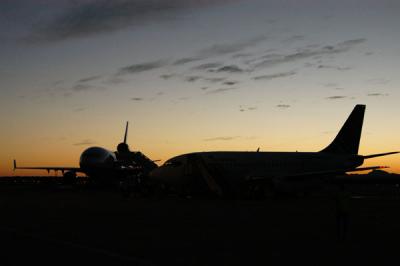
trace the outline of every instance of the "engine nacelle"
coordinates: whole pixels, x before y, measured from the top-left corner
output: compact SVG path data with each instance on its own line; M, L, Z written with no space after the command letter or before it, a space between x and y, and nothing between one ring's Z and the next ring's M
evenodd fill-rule
M76 172L72 171L68 171L63 174L63 184L68 185L72 185L76 184L77 179L76 174Z

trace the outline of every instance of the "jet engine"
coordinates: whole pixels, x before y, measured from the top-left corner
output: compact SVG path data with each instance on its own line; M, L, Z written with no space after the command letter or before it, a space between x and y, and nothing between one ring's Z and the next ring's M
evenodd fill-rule
M68 171L63 174L63 184L68 185L73 185L75 184L77 180L76 176L76 172L72 171Z

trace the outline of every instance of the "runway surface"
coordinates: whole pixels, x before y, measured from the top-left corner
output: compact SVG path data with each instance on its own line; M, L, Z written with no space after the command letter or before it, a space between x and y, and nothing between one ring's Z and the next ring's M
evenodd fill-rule
M315 265L329 265L368 264L383 265L396 263L399 258L398 254L400 234L400 199L396 196L371 195L367 197L354 196L349 202L348 232L344 241L338 241L335 199L323 195L307 198L247 200L185 199L172 196L161 200L153 198L123 198L117 191L57 188L29 185L2 185L0 189L0 239L1 248L0 265L51 263L66 265L86 263L112 265L257 265L297 263L305 263Z

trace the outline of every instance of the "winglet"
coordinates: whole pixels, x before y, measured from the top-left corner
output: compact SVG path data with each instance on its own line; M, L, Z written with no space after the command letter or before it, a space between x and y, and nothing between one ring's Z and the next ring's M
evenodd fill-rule
M124 138L123 144L124 142L126 144L127 139L128 129L129 121L126 122L126 126Z
M13 165L13 170L15 171L17 168L16 160L14 158Z

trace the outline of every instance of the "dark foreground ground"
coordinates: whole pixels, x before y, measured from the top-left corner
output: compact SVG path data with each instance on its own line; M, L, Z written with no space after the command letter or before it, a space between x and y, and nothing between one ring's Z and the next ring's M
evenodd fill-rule
M53 188L31 185L0 185L0 265L44 264L67 265L85 263L107 265L272 265L293 263L311 265L394 265L400 262L400 201L396 195L386 196L373 195L365 198L352 198L349 203L348 235L346 241L339 241L337 235L335 200L327 196L315 196L310 198L272 199L259 201L243 200L182 199L171 197L162 200L148 199L123 198L115 191Z

